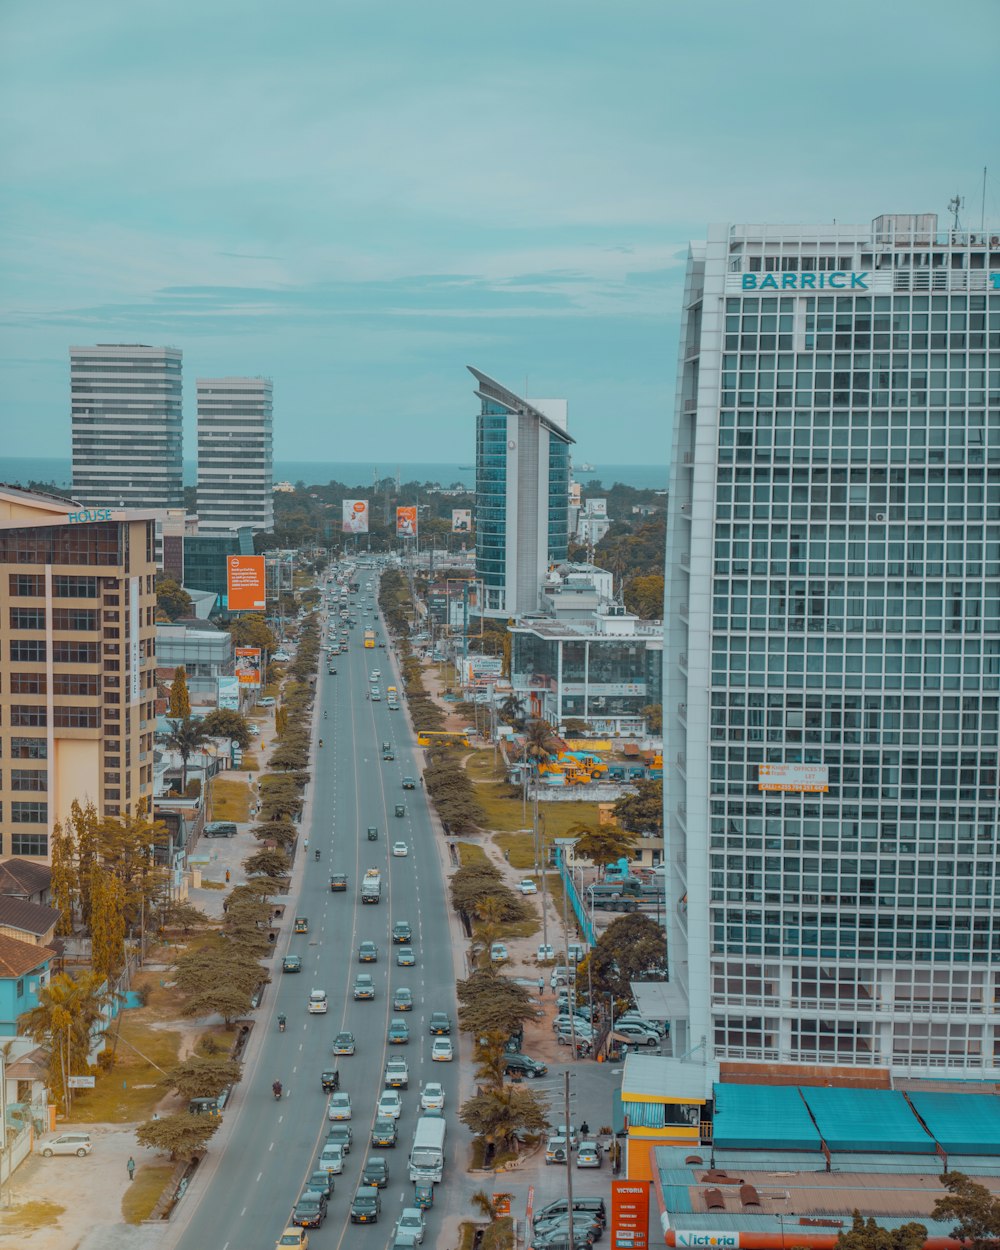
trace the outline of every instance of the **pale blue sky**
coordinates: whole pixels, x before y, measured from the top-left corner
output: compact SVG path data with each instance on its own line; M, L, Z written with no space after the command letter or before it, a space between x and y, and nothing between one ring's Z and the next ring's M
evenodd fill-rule
M685 246L712 221L866 221L881 212L939 211L956 191L968 196L967 224L978 225L981 167L994 168L987 213L998 223L996 47L1000 46L1000 5L994 0L838 0L833 5L781 0L505 0L382 0L178 0L127 4L122 0L7 0L0 12L0 302L0 414L6 455L69 454L68 344L114 341L177 345L184 350L186 455L193 458L194 377L260 372L273 377L279 459L471 461L476 407L467 362L532 395L567 397L579 458L608 463L666 460Z

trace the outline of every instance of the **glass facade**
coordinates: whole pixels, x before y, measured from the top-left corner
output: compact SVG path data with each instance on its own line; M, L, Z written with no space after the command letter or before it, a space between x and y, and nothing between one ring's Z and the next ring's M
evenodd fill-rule
M508 409L500 404L483 399L481 412L477 421L476 446L476 574L483 581L487 602L503 603L506 571L507 424Z
M1000 292L989 293L985 239L954 235L895 243L884 257L869 237L841 238L827 266L820 235L738 228L689 263L687 322L671 498L674 538L667 570L672 696L678 700L668 738L675 774L666 812L673 842L674 940L679 960L699 954L688 975L708 978L703 997L688 986L691 1034L703 1030L720 1058L889 1065L900 1072L947 1068L1000 1072L1000 814L997 769L1000 722ZM772 295L734 289L733 273L815 273L824 268L885 274L869 293ZM827 770L827 792L759 790L761 765L817 765ZM914 271L940 269L940 280L917 281ZM700 463L711 488L695 487Z

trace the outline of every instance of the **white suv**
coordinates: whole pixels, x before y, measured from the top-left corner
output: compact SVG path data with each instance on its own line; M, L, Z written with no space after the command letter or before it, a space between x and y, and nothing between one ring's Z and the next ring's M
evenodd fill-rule
M43 1139L39 1146L40 1153L47 1158L57 1155L76 1155L83 1158L90 1153L93 1147L89 1133L73 1132L66 1132L61 1134L50 1136Z

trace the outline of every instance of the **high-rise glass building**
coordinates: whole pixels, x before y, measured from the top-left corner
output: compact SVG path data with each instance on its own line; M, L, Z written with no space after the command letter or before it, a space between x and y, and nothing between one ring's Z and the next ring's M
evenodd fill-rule
M73 494L84 506L153 509L183 507L181 351L176 348L104 344L70 348Z
M268 379L259 377L227 377L215 379L198 378L197 383L198 443L198 496L199 532L228 531L247 525L256 530L271 530L273 522L272 382Z
M669 951L675 1053L724 1060L879 1065L903 1073L965 1072L1000 1077L1000 258L998 236L939 229L935 216L886 216L868 226L719 226L691 250L687 267L669 508L664 674L665 810L670 866Z
M569 447L574 441L568 433L565 401L525 400L471 366L467 366L478 384L475 392L481 403L476 435L476 571L483 584L485 616L508 617L538 610L543 579L550 564L568 559L569 485Z

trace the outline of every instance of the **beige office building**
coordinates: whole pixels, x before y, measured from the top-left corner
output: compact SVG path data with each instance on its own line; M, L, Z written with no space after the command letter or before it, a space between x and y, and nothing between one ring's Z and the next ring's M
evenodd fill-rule
M135 810L141 798L151 806L155 717L155 606L152 513L106 509L83 510L72 501L0 485L0 856L49 858L52 827L67 816L72 800L92 801L101 815L117 817Z

